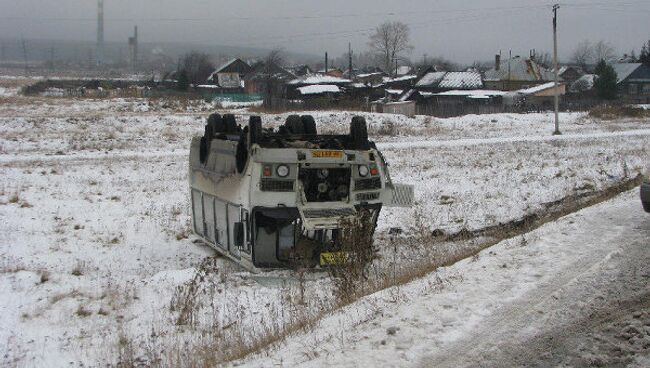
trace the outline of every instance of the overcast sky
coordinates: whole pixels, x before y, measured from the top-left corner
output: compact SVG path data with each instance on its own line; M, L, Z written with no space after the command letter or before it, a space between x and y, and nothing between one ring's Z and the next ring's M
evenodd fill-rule
M320 54L328 50L334 57L346 51L349 41L357 51L366 50L369 30L385 20L398 20L410 25L414 60L421 59L425 53L431 56L441 56L463 63L470 63L475 60L491 60L500 49L506 55L511 48L514 54L528 55L528 50L534 48L540 52L552 50L552 0L412 0L392 1L370 0L146 0L105 0L105 32L107 41L126 41L135 23L139 25L141 42L178 41L269 48L279 46L291 51ZM585 39L610 41L620 54L635 48L638 52L642 43L650 38L650 1L566 0L559 11L560 58L568 58L576 44ZM0 37L10 38L17 37L48 39L92 40L96 38L97 0L0 0Z

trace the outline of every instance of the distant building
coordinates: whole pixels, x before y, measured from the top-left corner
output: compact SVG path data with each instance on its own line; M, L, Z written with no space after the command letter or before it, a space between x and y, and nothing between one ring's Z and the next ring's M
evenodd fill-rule
M568 85L572 85L586 73L580 67L576 66L568 66L563 66L559 68L558 74L562 81L563 81Z
M243 80L244 76L253 70L247 63L238 58L230 60L215 70L208 78L208 83L210 83L224 89L232 89L243 88Z
M495 60L495 67L485 72L484 82L486 89L508 91L512 91L529 88L555 80L553 72L541 66L532 58L527 59L517 56L509 59L504 62L501 59L500 55L496 55Z
M284 97L286 92L285 85L288 81L295 79L295 75L278 65L274 63L266 65L263 61L252 66L252 71L244 76L244 84L246 93L251 94L265 94L270 93L274 96L280 97Z
M632 103L650 103L650 67L644 64L638 63L618 63L612 65L617 74L618 95Z

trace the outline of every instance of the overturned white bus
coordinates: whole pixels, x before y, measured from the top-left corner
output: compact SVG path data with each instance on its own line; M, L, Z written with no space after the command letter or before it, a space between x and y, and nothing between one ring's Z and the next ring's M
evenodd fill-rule
M241 128L233 115L212 114L209 118L203 136L193 138L191 143L189 173L193 227L194 232L216 250L250 270L262 268L288 268L297 264L315 266L328 264L338 253L338 228L342 218L354 216L361 210L369 210L375 223L382 206L412 206L413 187L392 183L385 159L374 143L368 140L367 126L364 117L353 117L348 135L318 135L315 121L312 116L289 115L285 124L276 129L263 129L260 116L251 116L247 126Z

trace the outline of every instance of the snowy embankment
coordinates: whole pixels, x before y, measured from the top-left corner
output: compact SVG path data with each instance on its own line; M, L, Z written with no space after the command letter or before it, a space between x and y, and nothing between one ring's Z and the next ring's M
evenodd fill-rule
M262 367L357 367L361 366L402 367L547 366L647 366L650 362L650 284L650 253L646 250L650 231L650 216L642 213L636 189L614 199L568 216L525 235L502 242L479 254L449 267L442 268L421 279L402 286L390 288L366 297L322 320L316 329L293 336L277 349L240 362L239 366Z
M209 282L194 300L192 324L178 327L178 295L191 281L201 261L214 252L191 242L187 188L187 147L190 136L201 133L210 106L157 100L84 100L19 98L16 102L0 104L0 227L0 346L4 346L4 363L19 362L29 366L112 363L129 353L144 360L154 345L173 354L193 354L202 341L239 341L242 346L264 333L277 334L304 316L304 309L316 314L330 301L328 280L309 276L303 284L284 280L285 273L259 281L222 258L210 267ZM379 237L390 227L401 227L406 235L437 229L450 233L463 229L477 229L517 219L567 195L599 190L648 168L648 121L597 122L579 114L562 114L564 138L550 140L551 114L506 114L440 119L362 113L368 121L371 134L384 148L394 180L416 185L416 208L385 210L380 218ZM345 132L354 112L315 112L320 131ZM266 126L279 126L288 114L262 116ZM238 111L240 122L245 122L246 113Z

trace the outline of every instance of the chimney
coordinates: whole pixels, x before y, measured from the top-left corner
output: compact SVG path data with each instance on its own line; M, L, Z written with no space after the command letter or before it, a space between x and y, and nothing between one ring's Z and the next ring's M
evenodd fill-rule
M325 74L329 73L328 72L328 54L326 51L325 56Z
M496 54L495 57L495 70L499 71L500 69L501 60L501 56L500 54Z

